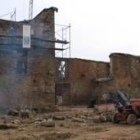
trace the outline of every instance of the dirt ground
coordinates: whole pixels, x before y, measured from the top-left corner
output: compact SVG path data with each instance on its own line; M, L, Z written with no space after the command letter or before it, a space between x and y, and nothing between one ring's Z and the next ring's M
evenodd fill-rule
M59 107L58 110L52 112L48 112L41 114L32 114L31 113L30 118L22 119L18 117L2 116L1 115L0 122L0 140L140 140L140 124L135 125L121 124L114 124L111 122L100 122L98 119L99 116L97 111L91 108L83 107ZM3 127L2 123L7 125L10 127Z

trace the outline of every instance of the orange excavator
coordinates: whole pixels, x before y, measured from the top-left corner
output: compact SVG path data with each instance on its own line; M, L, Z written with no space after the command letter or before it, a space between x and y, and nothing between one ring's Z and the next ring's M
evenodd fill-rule
M140 100L138 99L130 100L128 96L124 92L118 91L114 93L113 93L111 98L114 103L115 103L115 106L117 110L116 114L115 112L112 118L112 120L114 123L127 122L125 123L133 125L135 124L139 121L137 120L140 119Z

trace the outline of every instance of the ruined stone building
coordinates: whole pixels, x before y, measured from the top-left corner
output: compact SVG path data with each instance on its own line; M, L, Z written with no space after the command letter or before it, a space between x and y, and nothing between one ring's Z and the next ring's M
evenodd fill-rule
M48 9L45 9L34 18L31 20L18 22L5 20L0 19L0 102L1 106L9 107L43 107L49 104L58 104L58 97L61 97L61 104L66 105L75 105L88 104L89 100L105 93L110 93L119 90L126 92L130 94L134 97L139 97L140 87L140 82L139 78L140 74L140 57L126 54L122 54L116 53L110 55L110 62L99 62L95 61L71 58L55 58L55 49L56 51L55 43L65 43L65 42L55 39L55 18L54 13L58 9L53 7ZM23 26L30 25L31 29L30 31L31 37L29 38L31 42L31 48L23 48L23 40L27 38L23 38Z
M57 70L56 79L56 95L62 95L63 97L63 103L66 104L78 105L83 104L87 104L92 97L93 97L94 89L93 81L96 79L102 78L104 77L108 77L109 73L109 63L103 62L92 61L88 60L78 59L70 58L72 59L67 59L62 58L57 60L57 61L61 61L58 64L61 62L65 63L65 74L62 78L60 71Z
M55 42L56 42L54 33L55 29L54 22L54 12L57 11L57 8L51 7L53 8L45 9L34 18L31 20L18 22L5 20L0 19L0 102L1 106L15 106L26 107L41 106L45 105L49 103L54 103L55 93L55 72L54 67L55 69L54 63L55 59ZM31 38L29 38L31 41L31 48L23 48L23 26L27 26L30 25L31 29Z
M62 59L60 60L65 62L65 77L63 77L60 81L59 74L56 74L57 78L59 82L57 83L56 81L56 95L58 88L61 92L57 94L62 94L63 98L65 104L75 104L73 105L80 104L88 104L90 100L96 98L101 98L102 95L108 93L112 94L111 93L118 91L122 91L130 95L130 97L135 98L139 98L140 96L140 79L139 81L140 73L140 57L138 56L134 56L129 54L113 53L110 56L110 63L78 59Z
M95 90L94 90L97 95L105 93L111 93L119 90L127 93L133 98L139 98L140 96L140 79L139 81L140 73L140 58L139 56L135 56L128 54L116 53L114 53L110 55L110 61L109 66L110 64L109 72L109 76L102 79L96 79L94 83Z

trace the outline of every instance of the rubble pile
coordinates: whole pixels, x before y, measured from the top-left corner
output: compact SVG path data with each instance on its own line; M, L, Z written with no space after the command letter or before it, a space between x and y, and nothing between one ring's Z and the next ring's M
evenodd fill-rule
M60 107L55 106L51 107L46 107L43 111L24 109L18 110L20 109L10 109L7 111L7 115L3 115L0 119L0 135L1 135L2 131L6 129L6 136L11 140L20 140L24 139L27 140L31 140L33 139L38 140L42 138L44 140L61 140L68 139L76 137L79 132L77 131L89 131L98 132L105 131L105 129L100 127L96 128L95 129L96 124L99 124L100 122L98 113L93 110L95 109L84 108L79 107L81 108ZM76 127L76 131L69 131L71 130L75 130ZM13 135L14 132L17 135ZM0 139L2 140L2 137L0 136Z

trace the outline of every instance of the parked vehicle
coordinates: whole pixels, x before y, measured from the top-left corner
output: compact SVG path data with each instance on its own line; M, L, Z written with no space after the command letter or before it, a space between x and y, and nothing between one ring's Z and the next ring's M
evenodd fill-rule
M123 122L127 122L128 124L132 124L132 125L137 123L139 118L140 118L140 101L139 99L135 100L130 100L128 96L126 96L128 95L120 91L117 91L119 92L114 92L116 93L112 94L112 100L114 101L116 109L117 109L117 111L113 116L112 121L115 123Z

